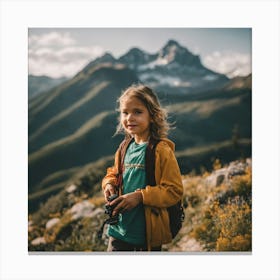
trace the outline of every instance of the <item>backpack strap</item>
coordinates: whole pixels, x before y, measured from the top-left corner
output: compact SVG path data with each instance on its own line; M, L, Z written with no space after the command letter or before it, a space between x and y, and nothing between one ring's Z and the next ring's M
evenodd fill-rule
M117 181L117 185L119 193L120 195L120 190L122 187L123 180L124 166L124 160L126 151L131 142L135 139L131 138L125 138L121 143L119 146L119 161L118 166Z
M161 141L160 140L150 139L146 149L145 160L146 179L146 184L149 185L153 186L156 185L155 176L155 152L157 144Z

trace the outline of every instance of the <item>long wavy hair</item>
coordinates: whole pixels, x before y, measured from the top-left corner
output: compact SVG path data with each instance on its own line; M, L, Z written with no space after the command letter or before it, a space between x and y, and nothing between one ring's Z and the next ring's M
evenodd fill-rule
M168 115L166 109L162 108L155 92L150 88L144 85L138 84L133 84L125 90L117 100L118 106L117 111L120 112L120 108L122 103L125 98L130 97L135 97L139 99L146 107L149 113L152 120L150 124L150 137L157 140L164 138L166 138L171 127L170 123L167 120ZM124 129L121 123L121 118L120 114L118 120L119 122L116 131L115 135L120 133L124 133L128 137L132 137Z

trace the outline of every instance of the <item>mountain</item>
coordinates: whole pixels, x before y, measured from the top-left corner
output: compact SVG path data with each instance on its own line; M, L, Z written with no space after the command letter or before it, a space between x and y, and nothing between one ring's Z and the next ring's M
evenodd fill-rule
M226 85L229 81L229 80L226 76L210 70L203 66L198 55L193 55L186 47L181 46L176 40L169 40L156 54L150 54L136 47L131 48L128 52L116 59L111 54L107 53L101 57L93 61L86 66L85 70L89 69L93 66L101 63L118 64L124 64L129 68L135 71L140 80L144 83L152 87L160 93L167 93L172 92L173 95L199 92L212 89L219 88Z
M144 82L156 90L162 103L168 110L171 122L176 129L171 130L170 137L176 144L176 149L182 175L194 170L199 171L201 167L208 168L217 156L224 163L237 158L251 155L251 125L252 117L250 77L241 77L237 80L227 78L204 67L199 58L173 40L169 40L166 45L155 54L148 54L144 51L134 47L118 59L108 53L90 63L72 78L46 92L29 99L28 116L28 176L29 208L34 210L41 203L60 190L71 184L79 172L86 172L88 165L93 169L89 172L96 173L94 163L100 162L99 169L105 173L108 166L112 164L113 155L123 136L120 135L113 137L118 120L116 109L117 105L116 101L123 90L133 83ZM176 80L184 81L184 85L177 83L169 82ZM210 75L215 76L215 79L204 79Z
M158 59L161 59L163 64L167 64L176 63L183 66L188 65L186 66L197 68L204 68L201 64L199 57L192 54L192 52L191 54L187 48L183 47L177 42L173 40L169 40L165 46L161 49L158 55Z
M169 92L171 88L172 95L199 92L220 87L226 84L229 80L226 76L212 71L204 67L201 63L199 56L194 55L186 48L182 46L177 42L173 40L169 40L166 45L155 54L151 55L137 48L133 48L126 54L119 58L118 62L124 63L136 72L142 82L148 84L159 92Z
M41 93L49 90L60 84L61 84L67 80L67 78L66 77L58 78L53 78L46 76L42 76L28 75L28 97L29 99Z
M126 54L122 56L118 59L118 62L126 64L129 68L133 68L131 69L136 70L141 66L149 63L155 59L156 59L156 55L151 55L143 51L138 48L131 48Z
M91 62L86 66L85 67L83 70L84 73L88 71L86 70L90 70L93 67L97 65L103 64L107 64L108 65L116 63L117 61L111 54L107 52L103 56L99 57L95 60Z
M240 76L232 78L230 81L225 87L225 89L231 90L232 89L243 88L247 88L251 89L252 87L252 74L250 74L245 77L240 77Z

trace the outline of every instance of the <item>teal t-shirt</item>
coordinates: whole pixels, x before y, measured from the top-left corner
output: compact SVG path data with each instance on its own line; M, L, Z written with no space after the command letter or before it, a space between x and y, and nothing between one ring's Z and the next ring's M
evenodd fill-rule
M139 245L145 244L146 240L146 234L145 217L143 204L139 204L134 208L119 215L119 221L117 225L110 225L108 231L108 235L126 242L134 244ZM138 144L133 141L129 146L126 153L124 161L125 170L123 176L123 192L124 194L132 192L139 188L144 188L146 185L145 158L147 143Z

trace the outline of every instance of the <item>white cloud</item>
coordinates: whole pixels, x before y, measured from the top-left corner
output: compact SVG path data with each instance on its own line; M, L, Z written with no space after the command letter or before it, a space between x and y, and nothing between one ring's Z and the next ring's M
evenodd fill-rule
M46 75L55 78L63 76L73 76L88 63L93 60L104 52L100 46L85 46L79 45L75 39L71 37L69 33L50 32L42 35L31 35L29 38L29 49L28 53L29 59L29 74L38 75Z
M216 51L204 57L202 57L202 63L208 68L219 73L225 74L226 75L230 78L237 76L245 76L251 73L252 69L251 68L251 55L249 54L245 54L229 51L227 51L221 52Z
M58 32L51 32L49 33L48 33L40 35L31 35L29 38L29 45L33 47L37 47L44 46L42 47L49 46L55 47L58 46L62 46L75 45L76 43L75 39L71 37L69 32L60 33Z

